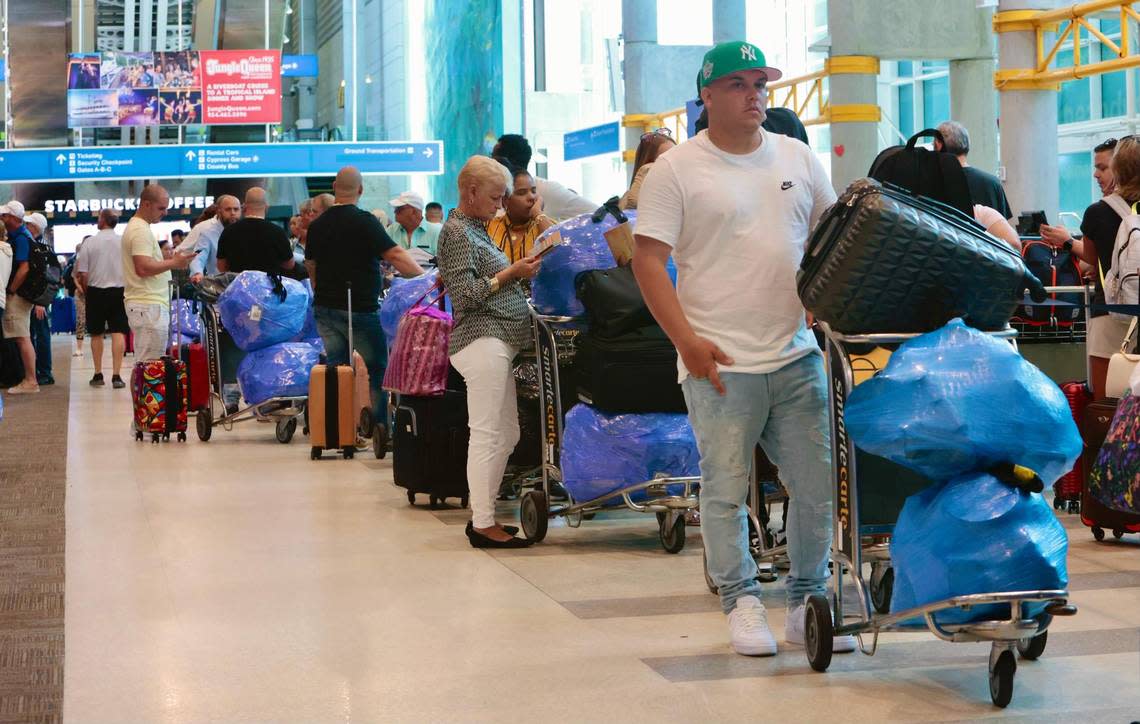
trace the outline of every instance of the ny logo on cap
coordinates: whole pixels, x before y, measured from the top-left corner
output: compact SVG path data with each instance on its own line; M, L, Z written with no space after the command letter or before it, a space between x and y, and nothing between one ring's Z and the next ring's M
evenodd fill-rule
M740 48L742 56L742 60L756 61L756 52L754 47L745 43Z
M713 63L711 61L707 61L704 65L702 71L704 79L707 80L711 77L714 69Z

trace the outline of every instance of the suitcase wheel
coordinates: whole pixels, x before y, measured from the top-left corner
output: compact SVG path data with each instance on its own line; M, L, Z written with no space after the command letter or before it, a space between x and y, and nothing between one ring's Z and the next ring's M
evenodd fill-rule
M407 498L410 504L414 505L416 501L416 496L414 492L408 490L407 494Z
M1096 541L1103 541L1105 537L1105 533L1104 529L1098 526L1094 526L1092 529L1092 533Z
M355 447L347 447L342 449L342 453L345 460L354 459L355 451Z
M310 456L311 460L317 460L321 459L322 448L316 446L312 446Z
M429 496L429 506L431 510L435 510L439 508L443 500L434 496Z
M142 441L144 438L143 432L139 431L136 431L135 436L136 441Z
M469 504L469 497L464 495L461 499L461 507L464 509L468 508Z
M187 440L187 434L184 432L179 432L177 435L177 441L180 442L186 442Z
M1113 537L1117 540L1122 539L1125 533L1124 529L1114 528L1112 532Z
M158 444L160 441L160 436L158 433L154 433L153 435L152 433L152 444Z

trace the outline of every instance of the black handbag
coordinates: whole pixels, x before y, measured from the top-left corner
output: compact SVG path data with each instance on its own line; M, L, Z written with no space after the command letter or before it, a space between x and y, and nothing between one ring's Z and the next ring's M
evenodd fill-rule
M656 324L645 302L631 267L625 267L581 272L576 279L576 289L578 298L586 309L592 334L605 337L618 336L639 328Z
M939 328L956 317L981 330L1004 329L1028 287L1035 302L1046 299L1041 282L1029 271L1018 252L983 230L980 225L946 205L864 178L853 183L824 215L808 240L797 278L797 289L804 307L837 331L847 333L925 333Z

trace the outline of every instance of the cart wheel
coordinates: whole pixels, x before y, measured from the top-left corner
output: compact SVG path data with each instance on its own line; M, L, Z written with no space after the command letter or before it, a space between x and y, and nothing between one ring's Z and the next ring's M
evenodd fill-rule
M831 608L826 596L818 595L813 595L807 600L805 618L805 649L811 668L819 672L827 671L831 662L833 650L833 622Z
M212 415L208 408L200 411L196 415L196 429L199 439L204 442L209 441L212 435L212 428L213 424Z
M537 543L542 541L546 537L548 526L548 505L544 491L540 490L531 490L524 494L520 503L520 519L522 530L527 539Z
M312 460L317 460L321 459L322 447L312 446L310 456Z
M656 515L656 519L659 527L663 526L666 520L667 514L663 512L658 512L654 515Z
M1019 654L1023 659L1031 661L1037 660L1044 652L1047 642L1048 630L1042 632L1030 639L1025 639L1017 641L1017 649Z
M892 566L876 563L872 565L871 577L869 582L871 599L875 609L879 614L889 614L893 587L894 572Z
M179 432L177 436L177 441L180 442L186 442L187 440L187 434L184 432Z
M469 505L469 496L463 496L460 500L460 504L462 509L467 509Z
M375 427L371 410L367 407L361 408L358 424L362 434L372 434Z
M994 663L992 656L989 674L989 683L992 702L996 707L1005 708L1009 704L1012 698L1014 678L1016 671L1016 660L1012 652L1007 649L1002 651Z
M288 444L292 440L297 428L297 422L295 418L291 418L287 420L281 420L277 422L275 431L277 442L284 444Z
M681 552L684 548L686 536L686 527L683 515L676 515L670 523L669 516L659 524L659 535L662 546L667 553L674 554Z
M719 593L719 588L713 580L708 570L707 553L708 552L702 551L702 556L703 570L705 582L708 589L714 595Z
M1096 541L1103 541L1105 537L1105 533L1104 529L1097 526L1093 526L1092 529L1092 533Z
M1113 537L1117 540L1122 539L1125 533L1124 529L1114 528L1112 532Z
M378 424L373 427L372 442L374 455L376 459L384 459L387 453L389 441L387 427L383 425Z
M409 490L407 493L407 499L410 504L414 505L416 501L416 497L415 493Z

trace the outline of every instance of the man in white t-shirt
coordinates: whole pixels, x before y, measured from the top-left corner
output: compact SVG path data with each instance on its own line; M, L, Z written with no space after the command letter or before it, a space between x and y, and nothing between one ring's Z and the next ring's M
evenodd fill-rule
M749 554L746 509L749 467L758 441L779 468L791 497L787 528L791 568L786 581L788 612L785 630L787 643L803 644L805 597L825 593L832 531L831 453L826 381L821 353L805 323L805 312L796 293L796 274L810 230L836 197L823 166L804 143L762 130L767 103L767 82L780 78L780 71L767 66L763 52L745 41L718 44L705 55L697 87L708 113L709 128L658 159L645 180L639 201L634 270L650 309L678 348L682 383L700 453L702 530L710 575L719 588L733 649L743 655L774 655L778 648L767 622L756 566ZM671 253L677 265L678 281L675 292L665 267ZM836 637L835 650L854 650L852 637Z

